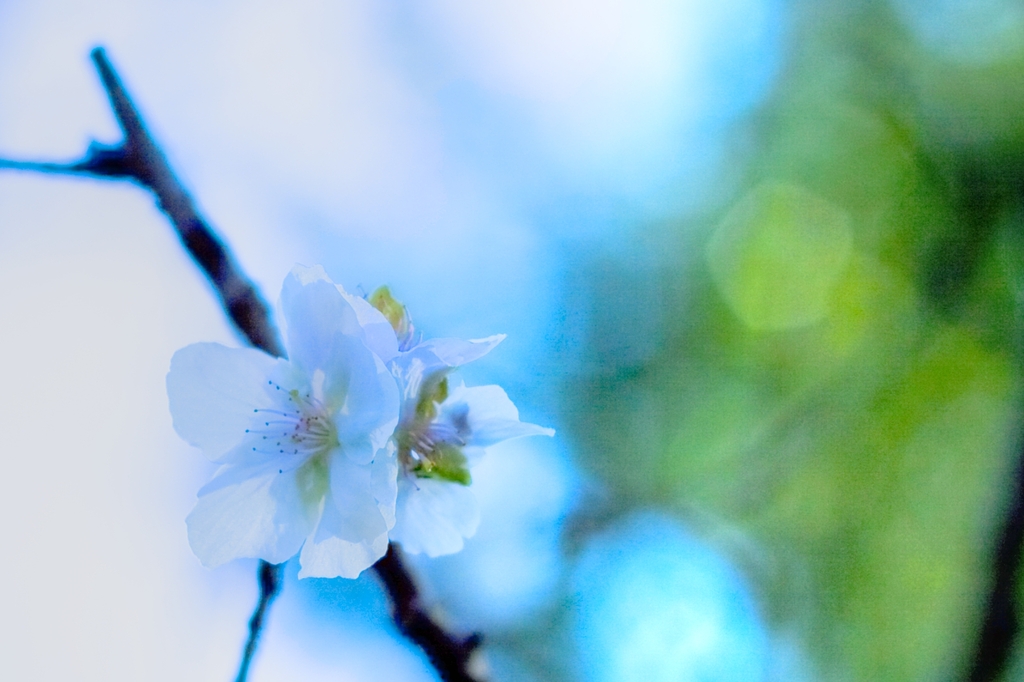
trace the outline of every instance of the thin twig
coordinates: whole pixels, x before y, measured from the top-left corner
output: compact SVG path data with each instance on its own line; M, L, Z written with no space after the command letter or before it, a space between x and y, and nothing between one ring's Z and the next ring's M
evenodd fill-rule
M1019 593L1021 552L1024 547L1024 438L1022 438L1021 451L1017 458L1012 487L1002 521L993 559L991 583L986 601L981 630L970 666L967 679L971 682L993 682L1002 678L1009 663L1020 628L1020 620L1017 609L1017 597Z
M283 357L284 351L267 307L254 286L214 231L198 212L193 201L171 169L164 154L150 135L139 113L102 49L96 47L91 55L124 136L120 144L110 146L92 143L82 160L68 164L0 159L0 168L51 174L67 174L130 180L150 190L176 230L185 248L209 279L230 319L250 344L273 355ZM390 546L387 553L373 567L391 598L396 625L410 639L422 648L445 682L484 682L484 676L470 673L473 652L481 643L478 634L462 639L447 632L424 609L417 587L396 548ZM236 682L244 682L270 605L280 589L280 567L261 561L258 571L260 597L249 623L249 633Z
M67 174L80 175L84 173L78 166L78 164L65 164L45 162L31 162L0 159L0 169L20 170L38 172L52 174Z
M265 561L260 561L258 571L259 595L257 606L249 622L249 635L245 646L235 682L246 682L249 668L257 647L260 635L262 631L264 618L267 610L280 591L283 564L271 564Z

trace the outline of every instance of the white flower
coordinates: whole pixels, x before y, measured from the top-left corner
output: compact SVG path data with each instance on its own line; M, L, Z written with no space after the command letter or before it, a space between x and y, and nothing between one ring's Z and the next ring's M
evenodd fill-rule
M436 339L418 343L405 309L382 287L369 300L382 311L400 334L401 352L388 364L402 390L401 416L394 438L398 451L399 472L396 523L389 536L410 553L425 553L432 557L457 552L463 548L464 539L474 534L479 522L479 510L475 497L468 487L471 482L469 468L479 461L486 447L508 439L533 435L555 435L553 430L519 421L518 410L499 386L467 387L463 385L450 386L449 374L458 367L484 356L506 337L499 335L480 340Z
M327 278L322 268L296 267L285 281L280 301L286 325L287 359L275 358L258 350L231 348L212 343L193 344L175 353L166 382L176 432L221 466L210 483L200 490L198 503L187 519L190 545L203 564L212 567L237 558L250 557L281 564L301 549L299 577L355 577L384 554L395 518L397 460L391 437L400 414L398 385L384 364L398 354L397 340L389 322L363 299L349 295Z

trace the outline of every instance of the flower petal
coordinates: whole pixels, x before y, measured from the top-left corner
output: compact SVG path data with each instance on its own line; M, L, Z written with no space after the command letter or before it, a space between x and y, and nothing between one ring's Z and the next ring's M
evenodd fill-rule
M352 542L370 541L388 530L388 526L373 493L372 480L372 466L357 464L347 457L335 455L331 458L330 471L330 490L343 525L336 529L336 536Z
M325 499L323 512L316 529L304 545L300 556L301 570L298 577L355 577L382 556L386 550L388 541L387 533L389 526L374 494L372 465L357 465L345 456L334 455L330 465L330 489Z
M479 506L473 493L465 486L440 480L402 476L398 482L398 498L395 527L391 532L391 539L401 544L404 550L413 553L424 553L432 557L459 552L464 544L463 538L471 537L475 532L479 523Z
M325 385L325 392L334 403L339 405L336 412L337 435L347 455L359 464L368 464L388 442L398 421L399 409L399 390L395 379L379 359L364 347L345 343L338 343L339 355L335 367L327 371L328 381Z
M397 492L398 461L393 446L387 451L381 451L371 464L371 490L389 530L395 525L395 513Z
M318 508L309 508L303 501L294 474L264 467L229 467L224 468L200 493L199 500L187 519L189 541L193 551L204 565L212 568L237 558L259 558L272 563L281 563L295 554L313 528Z
M325 500L324 512L316 529L306 542L300 554L300 565L299 578L313 577L330 578L336 577L355 578L385 554L388 544L388 537L386 531L373 539L356 542L349 541L340 537L346 524L332 495L328 494Z
M395 357L399 353L398 341L392 325L384 315L363 298L349 294L342 290L342 294L352 307L364 332L364 341L369 349L386 363Z
M432 352L442 363L450 367L457 367L473 361L485 355L506 338L505 334L498 334L483 339L465 340L453 338L427 340L416 347Z
M407 409L414 408L419 399L419 390L424 380L440 371L447 371L481 357L486 354L505 338L505 335L496 335L486 339L469 341L454 338L446 339L432 339L419 344L408 351L397 355L389 365L393 374L400 380L403 387L403 400Z
M287 345L291 361L303 369L307 376L311 376L316 369L323 369L335 347L337 336L347 336L361 338L363 334L356 313L339 289L326 275L320 266L309 268L296 266L285 280L281 296L281 305L286 323Z
M183 348L173 355L167 379L167 389L174 427L181 437L193 445L201 448L207 457L216 459L241 442L252 419L253 409L268 405L266 385L269 376L281 361L259 350L230 348L214 343L198 343Z
M462 420L468 428L467 444L475 446L484 447L509 439L535 435L553 436L555 430L519 421L518 411L503 389L496 385L469 387L459 385L453 389L448 399L441 407L441 419L450 421L458 426Z
M245 461L240 459L237 463L233 462L220 467L209 482L202 486L196 496L202 498L209 494L228 487L239 485L251 479L264 477L274 473L274 464L266 459L258 461Z

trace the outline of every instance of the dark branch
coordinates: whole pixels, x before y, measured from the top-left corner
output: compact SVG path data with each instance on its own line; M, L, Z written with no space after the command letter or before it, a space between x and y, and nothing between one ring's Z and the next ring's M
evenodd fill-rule
M249 635L246 643L236 679L236 682L246 682L250 665L256 650L261 632L266 611L279 592L281 585L281 576L283 564L271 564L261 560L258 570L259 596L256 608L249 622Z
M266 305L255 288L210 226L200 215L191 198L172 171L163 153L148 132L141 117L102 48L95 48L91 54L125 139L119 144L111 146L92 143L82 161L67 164L6 160L0 159L0 168L35 172L129 179L148 189L155 195L158 205L171 221L187 251L207 276L233 323L250 344L273 355L284 357L284 352ZM425 611L414 582L395 548L389 547L388 552L373 567L392 600L395 623L403 633L421 647L445 682L483 682L484 676L470 673L472 654L481 640L476 634L462 640L449 634ZM249 623L249 634L236 682L244 682L257 645L268 608L280 589L280 567L261 561L259 569L260 598Z
M992 579L985 607L981 630L967 678L970 682L993 682L1002 678L1009 663L1020 628L1020 622L1017 610L1017 597L1019 590L1021 553L1024 548L1024 438L1022 438L1021 451L1017 458L1012 487L1000 528L993 560Z
M399 550L394 545L390 545L386 554L372 567L390 595L393 608L393 617L401 632L420 646L445 682L483 682L484 676L470 672L472 656L482 641L478 634L473 634L464 639L457 639L440 627L424 610L415 584L402 562Z
M243 273L216 234L199 213L193 201L171 169L164 155L147 130L140 115L102 49L97 47L91 54L124 137L120 145L91 144L82 161L66 164L0 160L0 168L49 173L84 175L97 177L132 180L154 193L158 205L174 226L185 248L209 279L234 325L252 345L276 356L284 356L283 350L265 304L252 283Z
M276 356L283 356L284 352L266 307L253 284L242 272L215 233L198 212L191 198L173 173L163 153L149 134L137 110L107 58L102 48L95 48L91 55L99 73L110 102L124 135L124 142L118 147L91 146L85 162L91 173L133 178L153 192L161 209L170 219L186 249L211 281L232 321L252 345Z

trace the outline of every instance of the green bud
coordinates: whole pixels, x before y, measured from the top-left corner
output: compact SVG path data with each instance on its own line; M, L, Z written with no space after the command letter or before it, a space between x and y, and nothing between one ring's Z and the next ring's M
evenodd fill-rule
M425 378L420 389L420 397L416 409L417 423L428 423L437 416L437 405L443 402L448 396L449 387L447 374L451 370L441 370Z
M370 304L384 315L391 325L399 339L405 337L411 329L410 319L406 307L392 296L389 288L385 285L377 288L367 299Z

